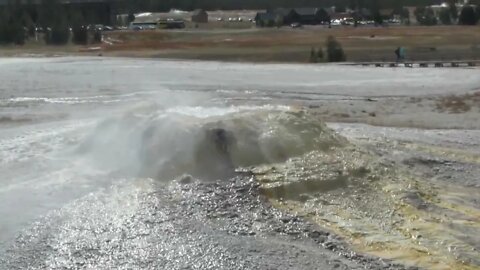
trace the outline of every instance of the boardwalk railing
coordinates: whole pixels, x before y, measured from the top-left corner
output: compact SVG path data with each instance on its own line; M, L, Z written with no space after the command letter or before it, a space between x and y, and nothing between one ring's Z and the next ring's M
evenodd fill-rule
M480 60L462 60L446 61L440 60L442 61L413 61L391 62L361 62L349 63L349 65L362 66L386 67L407 67L411 68L416 67L422 68L433 67L441 68L439 67L473 67L480 66Z

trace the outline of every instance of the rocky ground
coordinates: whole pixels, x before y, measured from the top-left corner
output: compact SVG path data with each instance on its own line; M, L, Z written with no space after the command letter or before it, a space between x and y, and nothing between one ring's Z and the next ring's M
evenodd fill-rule
M1 261L2 269L75 269L79 268L98 269L302 269L407 269L403 266L393 264L388 261L355 253L338 237L299 216L276 209L259 192L259 185L252 177L242 176L227 181L203 183L186 176L178 182L162 188L150 183L149 191L135 194L138 204L133 212L126 207L123 211L112 211L108 204L103 204L92 198L78 201L41 221L18 238L15 247Z
M406 127L428 129L476 129L480 128L480 120L478 116L480 113L480 89L475 89L466 93L433 95L405 96L364 97L355 99L348 99L337 101L333 103L328 100L323 100L303 101L304 106L313 109L323 120L331 122L364 123L377 126Z
M401 187L402 194L397 194L385 183L381 184L382 191L397 200L397 207L393 207L401 218L399 222L393 221L394 229L387 234L394 235L395 230L402 232L404 239L397 239L395 248L374 253L384 256L401 258L393 251L401 249L404 256L428 269L477 269L480 264L478 253L480 249L478 231L480 203L478 199L479 183L478 176L480 168L480 134L478 130L446 129L433 129L429 130L408 128L374 127L363 124L330 124L332 128L349 139L353 143L379 159L387 167L395 169L393 186ZM408 249L417 250L410 255L406 255Z

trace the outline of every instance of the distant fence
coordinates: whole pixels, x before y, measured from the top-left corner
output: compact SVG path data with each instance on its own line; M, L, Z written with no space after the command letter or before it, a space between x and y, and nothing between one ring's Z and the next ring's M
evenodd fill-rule
M480 60L464 60L460 61L414 61L392 62L361 62L347 63L347 65L361 66L382 67L406 67L411 68L415 67L420 68L437 67L435 68L450 67L454 68L457 67L475 67L480 66Z

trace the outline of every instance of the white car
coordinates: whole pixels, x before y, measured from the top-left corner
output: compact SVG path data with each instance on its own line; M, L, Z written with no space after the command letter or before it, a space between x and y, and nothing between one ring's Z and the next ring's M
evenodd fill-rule
M333 26L337 26L342 24L341 20L335 19L336 20L332 20L331 25Z

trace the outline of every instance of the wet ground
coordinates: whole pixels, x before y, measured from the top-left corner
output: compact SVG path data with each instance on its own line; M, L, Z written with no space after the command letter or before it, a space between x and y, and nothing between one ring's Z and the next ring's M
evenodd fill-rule
M422 130L406 128L396 128L374 127L362 124L330 124L329 126L348 138L356 147L337 151L332 155L322 155L319 162L305 156L298 166L296 161L276 169L293 171L300 166L306 170L308 175L312 175L308 164L314 164L316 171L324 172L337 171L346 178L344 186L335 187L328 191L310 189L301 197L290 203L277 202L280 207L307 214L318 223L333 228L361 250L387 258L408 261L412 264L431 269L476 269L480 266L479 255L480 231L479 222L480 206L478 198L479 186L478 178L480 166L479 161L479 134L477 130ZM273 179L266 174L265 179ZM329 166L322 170L322 166Z
M478 191L479 155L478 108L467 102L471 109L463 112L439 111L437 101L448 95L469 95L480 87L477 69L425 69L421 71L331 66L290 65L264 65L96 58L27 59L0 60L0 156L0 269L90 269L95 268L240 269L399 269L419 267L437 269L477 269L480 265L478 258L479 212ZM355 118L353 122L364 122L388 126L421 126L424 122L441 129L388 128L359 124L323 124L322 120L349 122L345 118ZM180 175L191 173L222 181L202 181ZM234 177L233 168L241 169L242 173Z
M258 192L258 184L251 178L245 176L212 183L202 183L189 178L182 179L181 183L160 187L150 181L137 181L135 189L122 187L100 194L88 196L50 215L22 234L2 262L6 269L59 269L72 268L105 269L115 268L126 269L316 269L404 269L404 267L379 259L358 254L347 249L337 237L300 217L273 208ZM109 197L116 197L112 203ZM105 205L104 200L110 201Z

